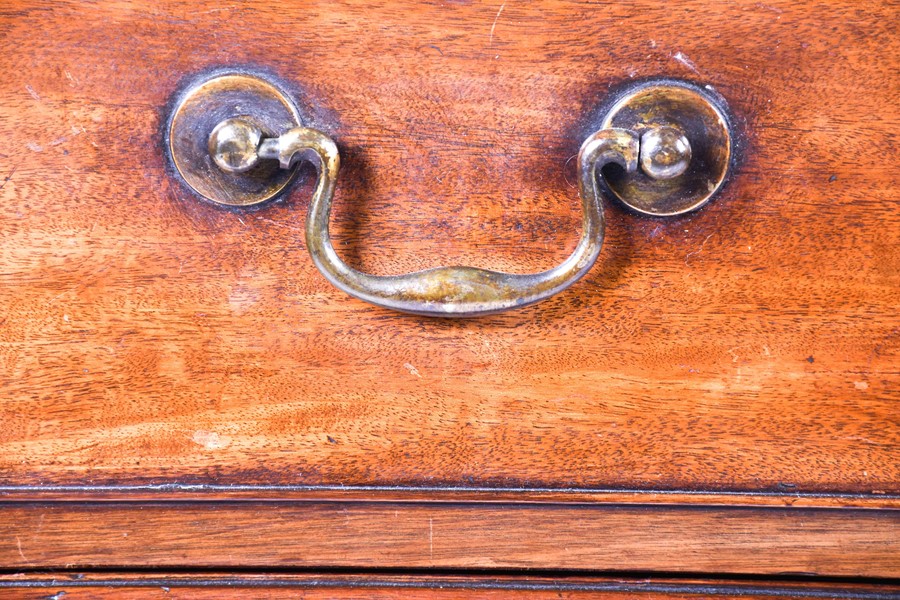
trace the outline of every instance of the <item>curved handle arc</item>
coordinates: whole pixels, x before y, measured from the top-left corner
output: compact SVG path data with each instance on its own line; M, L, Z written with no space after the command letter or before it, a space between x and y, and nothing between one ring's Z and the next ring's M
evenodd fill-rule
M570 256L560 264L546 271L530 274L512 274L465 266L441 267L399 275L381 276L364 273L349 266L338 256L331 242L329 230L330 213L340 162L338 148L330 137L314 129L298 127L277 138L266 140L260 148L260 156L279 159L282 167L289 167L300 159L312 159L319 172L317 185L310 204L306 225L306 241L313 262L331 284L350 295L382 307L417 315L468 317L495 313L539 302L568 288L589 270L598 257L604 237L605 221L597 183L597 172L605 163L616 162L631 173L638 167L639 139L635 133L622 129L607 129L596 132L585 140L578 155L578 176L582 210L582 230L578 244Z

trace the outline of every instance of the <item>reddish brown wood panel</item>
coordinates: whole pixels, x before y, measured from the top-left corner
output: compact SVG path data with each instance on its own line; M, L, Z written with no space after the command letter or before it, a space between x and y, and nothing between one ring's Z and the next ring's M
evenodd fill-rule
M428 598L439 600L463 599L490 600L505 598L540 600L604 598L619 600L638 598L645 600L677 600L699 598L714 600L734 600L747 597L774 600L813 598L853 598L857 600L882 600L894 597L900 590L895 587L879 585L765 582L740 582L716 580L616 579L573 577L548 578L544 577L433 576L286 574L201 574L127 573L108 574L59 573L51 575L20 574L0 577L0 593L5 598L50 598L72 600L83 598L131 598L200 599L230 597L323 599L327 598L389 600Z
M185 568L297 567L310 568L372 568L533 569L871 577L896 577L900 569L900 511L804 509L493 504L339 503L303 502L293 503L61 503L6 504L0 514L0 564L17 569L133 567L144 565Z
M5 485L182 482L231 484L432 485L900 493L898 374L900 245L895 148L899 44L896 6L888 2L615 2L247 2L12 2L0 6L0 237L0 480ZM302 225L311 188L309 178L282 201L255 211L222 211L190 197L167 170L159 140L167 104L182 84L206 69L239 65L277 75L305 107L310 122L338 139L344 158L333 228L338 250L369 272L392 273L455 262L522 272L548 267L569 253L579 227L572 159L613 85L647 76L678 76L713 86L727 98L745 135L744 159L727 191L706 209L682 219L641 219L608 202L608 238L600 261L585 280L553 300L516 313L462 322L396 315L351 299L327 285L305 254Z

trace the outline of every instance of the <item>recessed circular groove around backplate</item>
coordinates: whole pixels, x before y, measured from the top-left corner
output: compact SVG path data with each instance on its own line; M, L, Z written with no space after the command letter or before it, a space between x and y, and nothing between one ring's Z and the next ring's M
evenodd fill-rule
M664 126L674 127L684 133L691 147L691 161L684 173L669 179L653 179L640 169L632 173L614 169L604 172L606 185L617 198L633 210L650 216L675 216L698 209L709 201L725 182L732 160L732 139L728 119L719 99L705 89L690 83L670 80L646 81L629 89L608 111L601 125L602 128L623 128L642 134L650 128Z
M217 75L194 86L185 93L173 112L168 126L168 149L177 171L188 185L201 196L215 203L231 206L251 206L273 198L286 188L295 176L296 170L280 169L277 161L261 161L249 171L242 173L230 173L218 168L210 154L208 146L210 134L217 125L226 119L240 117L259 127L265 136L275 136L302 124L298 110L285 94L272 84L256 76L240 73Z

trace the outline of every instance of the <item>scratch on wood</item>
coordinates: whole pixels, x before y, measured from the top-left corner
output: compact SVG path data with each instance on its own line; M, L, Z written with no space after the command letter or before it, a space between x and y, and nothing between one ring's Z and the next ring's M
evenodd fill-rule
M42 101L42 100L39 94L35 91L33 87L26 83L25 87L26 91L37 101Z
M21 541L19 536L16 536L16 541L18 553L22 560L29 564L29 565L32 564L23 553Z
M679 62L695 73L700 74L700 72L697 67L695 63L689 59L686 55L679 51L673 57L673 59Z
M15 165L11 170L7 176L3 179L2 183L0 183L0 189L1 191L8 181L10 181L18 166L19 165Z
M292 231L303 233L305 230L304 226L300 225L293 225L289 223L283 223L275 220L260 216L256 215L255 217L257 221L261 221L272 225Z
M694 251L688 253L685 257L685 265L689 265L688 261L691 256L698 254L702 251L704 247L707 242L714 234L709 234L703 241L698 249Z
M489 48L492 48L492 45L494 33L497 23L505 7L506 3L505 1L500 7L491 26L489 40Z
M762 3L757 3L755 6L761 9L768 10L775 13L779 14L783 14L783 10L776 7L772 6Z
M861 441L871 445L878 445L879 442L866 437L860 436L846 436L842 439L853 441Z
M444 55L444 54L440 47L436 46L438 45L429 44L421 47L426 48L431 48L435 50L442 56Z
M433 562L433 518L429 518L429 540L430 558Z

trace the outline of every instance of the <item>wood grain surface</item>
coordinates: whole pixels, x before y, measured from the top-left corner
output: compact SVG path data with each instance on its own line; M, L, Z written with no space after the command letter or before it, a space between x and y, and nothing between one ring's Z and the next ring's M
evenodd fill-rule
M896 494L900 491L898 337L900 330L900 217L897 208L898 7L890 2L569 2L284 2L220 5L209 2L12 2L0 6L0 382L0 482L7 486L172 483L527 487ZM724 195L696 214L673 220L641 219L608 202L608 237L600 261L585 280L557 298L519 312L462 322L405 316L373 308L330 288L305 255L302 226L312 181L308 176L283 200L254 211L225 211L197 201L167 169L159 133L178 89L209 69L235 66L269 74L292 91L310 123L338 139L344 158L333 226L338 252L365 271L395 273L453 262L523 272L549 267L568 254L578 233L573 157L613 87L633 79L664 74L712 85L727 98L740 126L744 157Z
M53 502L7 504L0 525L0 564L12 569L90 569L143 567L196 569L283 568L477 569L510 570L533 569L606 572L650 572L891 578L900 573L900 511L669 506L599 506L560 504L436 504L373 502L251 502L181 503Z
M705 580L647 578L639 579L568 576L489 576L349 574L243 573L207 573L198 578L176 573L104 572L94 573L67 572L69 573L0 575L0 593L5 598L28 598L77 600L81 598L114 598L217 599L226 596L273 598L401 600L413 598L495 600L506 598L537 600L605 598L620 600L639 598L643 600L678 600L696 598L715 600L735 600L748 597L775 600L814 598L851 598L855 600L893 600L900 591L896 586L866 585L847 583Z

